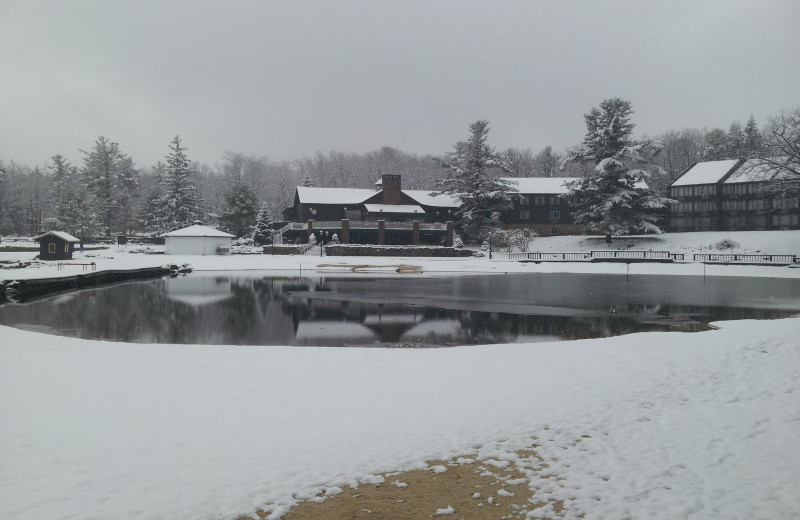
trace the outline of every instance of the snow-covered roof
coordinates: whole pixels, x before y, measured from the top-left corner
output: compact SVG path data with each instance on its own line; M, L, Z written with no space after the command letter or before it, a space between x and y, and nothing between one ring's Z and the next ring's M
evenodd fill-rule
M365 204L366 210L371 213L377 213L381 212L388 213L392 213L425 214L425 211L418 205L397 205L375 204Z
M670 185L673 186L680 186L710 184L714 184L720 181L736 164L738 160L722 160L720 161L710 161L697 163Z
M501 179L510 183L512 187L516 188L519 193L524 194L566 194L570 191L567 185L571 182L580 180L579 178L567 177L539 178L529 178L505 178Z
M79 243L81 240L65 232L57 231L49 231L34 238L35 241L38 241L47 236L54 236L59 238L67 242L75 243Z
M188 227L162 234L163 237L206 237L229 238L234 238L234 235L206 226L196 224Z
M789 175L788 173L775 166L768 165L757 159L751 159L746 161L732 173L730 177L725 180L724 184L755 182L761 182L776 179L782 179Z
M376 194L375 189L341 188L329 188L309 187L297 186L297 192L300 203L307 204L354 204L361 203Z
M436 191L414 190L402 190L402 192L413 199L420 204L433 207L456 208L460 206L460 203L457 198L446 194L442 194L435 196L431 195Z

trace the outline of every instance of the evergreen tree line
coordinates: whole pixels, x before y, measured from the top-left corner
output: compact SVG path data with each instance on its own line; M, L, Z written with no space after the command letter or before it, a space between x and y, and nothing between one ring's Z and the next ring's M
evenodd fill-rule
M368 153L320 152L292 161L272 162L266 157L227 151L215 166L190 161L190 153L177 135L171 142L164 160L150 167L138 167L118 144L101 135L90 149L81 150L81 164L74 166L66 156L54 154L44 168L24 166L14 161L0 162L0 235L33 235L48 230L63 230L81 236L108 236L118 233L160 233L199 221L219 221L220 227L238 236L250 236L259 220L279 220L282 209L292 204L295 186L370 187L383 173L402 174L404 189L462 190L446 184L465 149L457 148L469 142L458 143L451 154L438 159L406 153L388 146ZM696 161L785 156L788 149L790 160L781 164L798 174L798 135L800 131L800 110L793 109L771 117L761 129L752 115L744 125L734 120L727 131L720 128L672 130L645 141L659 143L657 153L648 154L648 185L663 196L666 186ZM596 156L591 156L591 144L585 141L560 153L547 145L536 154L530 149L506 148L487 167L497 175L516 177L557 177L566 176L590 178L598 176ZM484 210L468 204L464 216L483 215L490 220L495 219L505 204ZM593 117L599 126L603 110L602 105L584 116L588 126ZM485 223L481 217L471 224L473 236ZM488 124L470 137L485 140ZM633 124L616 129L630 138ZM625 157L631 164L646 157Z

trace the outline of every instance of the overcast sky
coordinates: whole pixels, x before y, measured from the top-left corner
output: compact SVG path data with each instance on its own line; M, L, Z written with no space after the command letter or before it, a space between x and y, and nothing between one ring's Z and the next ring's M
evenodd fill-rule
M441 154L467 136L467 125L478 118L491 121L490 144L500 149L512 146L537 151L548 144L560 149L580 142L585 132L583 115L605 98L618 96L633 102L637 136L687 127L723 127L754 114L760 123L783 108L800 106L800 1L514 1L349 1L53 0L0 0L0 159L41 166L56 152L81 165L83 154L101 134L116 142L143 168L164 157L171 137L180 133L192 159L215 164L227 149L282 160L329 150L365 152L387 145L416 154Z

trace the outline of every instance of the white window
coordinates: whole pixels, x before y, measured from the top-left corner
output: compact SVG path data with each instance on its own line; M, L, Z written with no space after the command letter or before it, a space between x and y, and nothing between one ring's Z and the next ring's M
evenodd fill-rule
M48 253L52 254L56 253L56 244L54 243L49 243L48 246Z
M555 221L556 220L560 220L560 211L558 210L551 210L550 213L550 219Z
M530 217L530 212L527 210L521 210L519 216L520 220L528 220Z

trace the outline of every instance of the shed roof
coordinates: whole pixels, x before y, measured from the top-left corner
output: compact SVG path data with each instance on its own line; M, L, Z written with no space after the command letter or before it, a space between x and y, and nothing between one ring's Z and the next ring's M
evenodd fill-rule
M81 240L65 232L57 231L49 231L34 238L35 241L38 241L47 236L54 236L59 238L67 242L77 243Z
M162 234L163 237L206 237L229 238L234 238L234 235L206 226L196 224L188 227Z
M671 186L680 186L710 184L717 183L732 170L739 160L721 160L719 161L710 161L697 163L687 170L684 174L671 184Z

